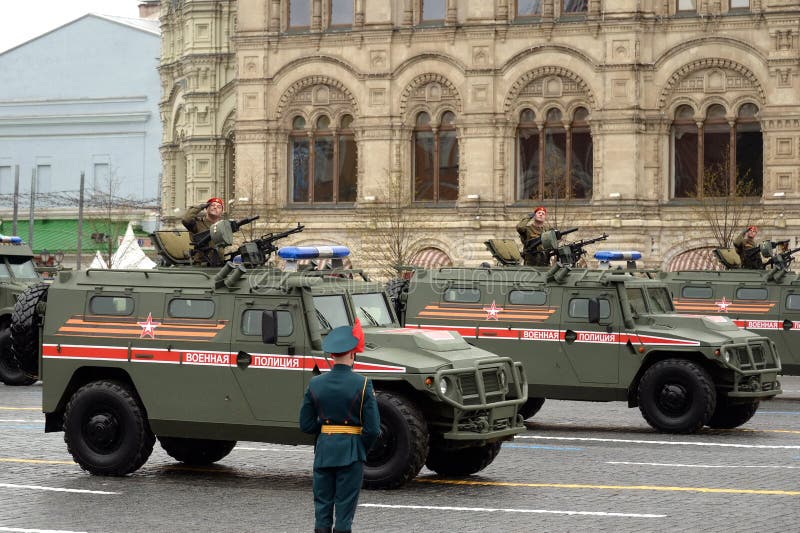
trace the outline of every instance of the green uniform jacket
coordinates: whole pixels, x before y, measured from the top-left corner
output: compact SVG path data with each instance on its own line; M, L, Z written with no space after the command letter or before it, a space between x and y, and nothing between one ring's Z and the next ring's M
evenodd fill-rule
M755 249L758 246L753 238L746 236L747 227L733 240L733 244L742 261L742 268L749 269L764 269L764 264L760 255L760 251Z
M380 432L380 421L377 402L371 381L352 371L351 366L336 364L331 371L312 378L306 391L300 413L300 427L303 432L318 435L315 447L314 468L346 466L358 461L365 461L367 452L375 442ZM325 434L320 432L323 424L355 426L362 426L362 434Z
M194 234L200 233L209 230L211 225L208 221L205 216L200 216L201 211L206 208L206 204L201 204L197 206L192 206L187 209L182 219L182 223L187 230Z
M524 217L519 222L516 227L523 245L524 261L526 265L533 266L549 266L549 258L545 252L543 246L540 244L528 253L525 253L524 247L526 243L532 239L540 237L546 231L553 229L546 223L541 227L530 225L530 221L534 218L532 213Z

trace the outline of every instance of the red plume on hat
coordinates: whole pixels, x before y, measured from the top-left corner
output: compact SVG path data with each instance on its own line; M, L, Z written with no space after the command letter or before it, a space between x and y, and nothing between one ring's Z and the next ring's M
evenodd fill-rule
M362 353L365 348L365 339L363 330L360 321L357 317L352 328L352 334L357 340L357 344L354 350L357 353Z

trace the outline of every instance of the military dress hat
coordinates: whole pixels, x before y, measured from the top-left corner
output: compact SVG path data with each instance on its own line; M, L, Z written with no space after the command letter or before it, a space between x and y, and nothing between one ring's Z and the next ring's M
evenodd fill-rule
M332 354L341 354L346 353L354 349L358 344L359 339L353 334L353 327L349 326L339 326L330 331L325 338L322 345L323 351Z
M224 203L222 199L217 197L211 197L213 198L209 198L207 202L208 204L215 203L219 203L224 209Z
M538 212L539 211L543 211L546 215L547 211L546 208L543 206L539 206L534 209L534 214Z

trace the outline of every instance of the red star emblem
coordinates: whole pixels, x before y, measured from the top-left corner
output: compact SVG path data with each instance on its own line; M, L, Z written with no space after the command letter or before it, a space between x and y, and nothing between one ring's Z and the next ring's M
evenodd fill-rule
M142 327L142 331L139 338L144 338L148 336L152 339L154 339L155 332L155 328L162 324L158 322L153 322L152 317L150 312L147 317L147 321L143 322L137 322L138 325Z
M503 308L497 307L494 299L491 306L482 308L486 313L487 311L487 316L486 320L493 320L497 321L499 312L503 311Z
M721 301L719 301L715 302L715 304L718 308L718 312L726 312L731 304L731 302L727 301L725 297L723 297Z

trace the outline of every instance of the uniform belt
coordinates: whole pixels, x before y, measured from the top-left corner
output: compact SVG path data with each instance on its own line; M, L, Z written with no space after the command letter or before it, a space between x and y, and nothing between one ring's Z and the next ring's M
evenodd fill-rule
M362 427L360 426L340 425L326 424L321 427L321 433L326 434L349 434L360 435L362 432Z

